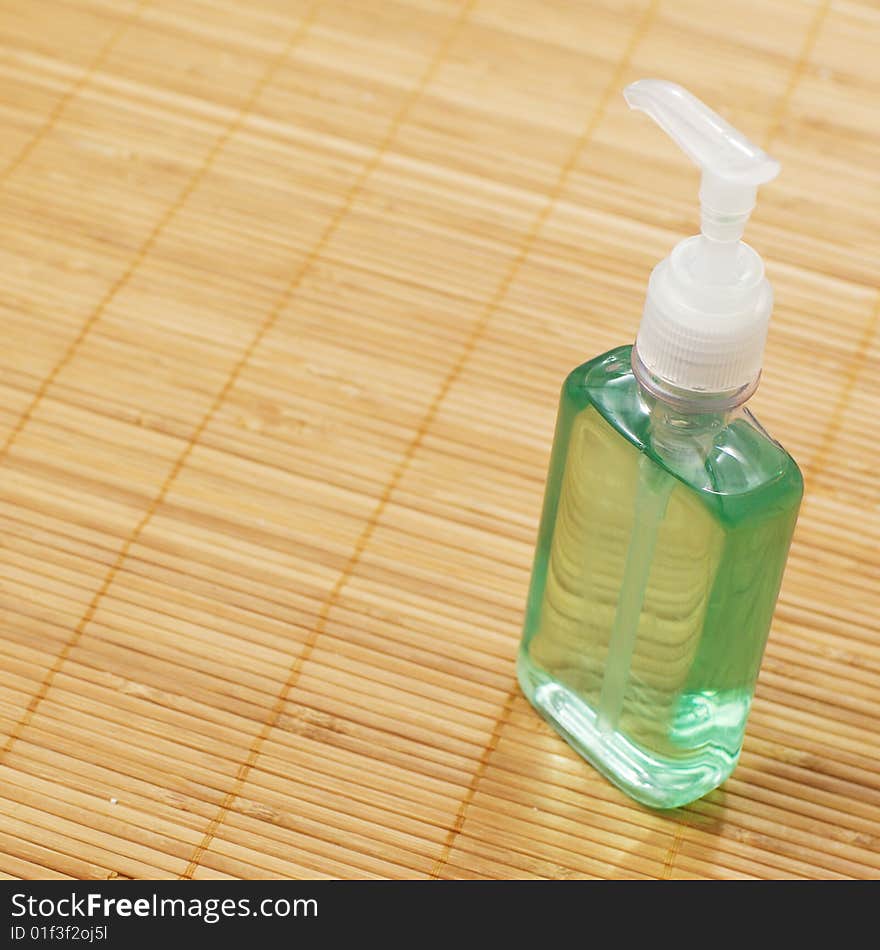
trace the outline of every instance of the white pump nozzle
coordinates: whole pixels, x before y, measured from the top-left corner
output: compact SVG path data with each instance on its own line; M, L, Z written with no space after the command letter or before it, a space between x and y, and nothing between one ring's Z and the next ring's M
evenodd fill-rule
M739 241L754 204L758 186L774 179L780 171L779 163L680 85L668 81L645 79L630 84L624 91L624 97L631 108L641 110L650 116L702 170L700 197L702 208L702 231L709 238L722 241Z
M780 164L680 85L662 80L644 79L628 85L623 93L630 107L646 112L702 170L700 193L702 235L682 241L652 273L642 322L636 344L638 362L662 385L693 392L718 393L742 389L757 382L772 303L772 293L759 256L740 239L755 202L758 186L776 178Z

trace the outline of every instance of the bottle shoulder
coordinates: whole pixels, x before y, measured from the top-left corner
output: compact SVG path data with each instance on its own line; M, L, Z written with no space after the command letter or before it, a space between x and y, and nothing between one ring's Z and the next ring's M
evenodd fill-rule
M749 510L761 509L763 500L774 507L798 508L803 491L803 479L796 462L765 430L751 412L743 408L721 413L683 413L649 397L640 387L631 368L631 345L615 348L577 367L564 381L562 396L570 416L593 410L624 439L690 488L701 494L728 498L731 514L737 502L748 501Z

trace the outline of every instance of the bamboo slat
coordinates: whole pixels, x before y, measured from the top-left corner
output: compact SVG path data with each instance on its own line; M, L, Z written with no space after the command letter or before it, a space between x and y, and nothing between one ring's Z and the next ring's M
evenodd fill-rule
M221 0L13 0L0 6L0 563L0 877L873 878L880 876L880 501L874 417L880 400L878 126L880 12L861 0L625 0ZM801 463L808 487L739 768L723 788L676 814L638 808L583 763L532 711L515 687L513 667L560 381L576 363L634 337L649 270L695 222L696 177L673 147L628 114L619 92L626 82L650 74L676 79L716 106L783 160L783 176L763 193L748 236L764 255L778 297L755 411Z

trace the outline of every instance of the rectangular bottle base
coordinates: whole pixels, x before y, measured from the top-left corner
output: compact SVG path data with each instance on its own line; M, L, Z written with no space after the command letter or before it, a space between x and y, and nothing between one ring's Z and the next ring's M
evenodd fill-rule
M520 686L531 703L577 752L601 773L635 800L652 808L669 809L678 807L699 799L725 781L735 767L738 755L732 755L715 745L709 745L685 757L671 758L657 756L636 745L619 731L608 733L599 728L596 712L574 693L531 663L525 654L521 652L517 667Z

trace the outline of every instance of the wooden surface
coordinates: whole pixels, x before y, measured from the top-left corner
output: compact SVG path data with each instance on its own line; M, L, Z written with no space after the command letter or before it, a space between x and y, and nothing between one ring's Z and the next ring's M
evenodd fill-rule
M0 467L0 854L0 872L11 877L880 877L880 505L876 440L880 382L878 330L880 13L872 2L614 0L8 0L0 6ZM560 382L576 363L635 336L649 269L696 226L697 173L646 119L629 113L619 93L626 81L656 74L687 84L782 160L783 176L765 190L747 237L765 256L777 299L756 413L802 464L808 489L741 759L734 777L704 801L666 816L636 806L584 764L532 711L514 685L514 662Z

